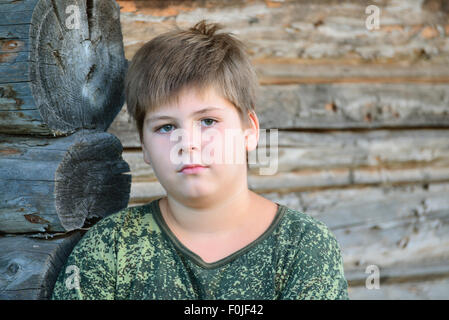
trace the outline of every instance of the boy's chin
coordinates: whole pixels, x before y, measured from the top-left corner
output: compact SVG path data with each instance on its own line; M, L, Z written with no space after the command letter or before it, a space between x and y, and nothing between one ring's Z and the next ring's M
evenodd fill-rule
M171 190L176 193L185 197L198 198L209 196L217 190L217 185L210 180L212 179L203 179L197 175L192 179L193 175L190 177L183 177L182 179L178 179L171 184Z
M202 207L206 207L210 206L216 202L217 194L215 194L217 193L197 191L199 192L185 192L181 193L181 198L183 203L190 206L199 208Z

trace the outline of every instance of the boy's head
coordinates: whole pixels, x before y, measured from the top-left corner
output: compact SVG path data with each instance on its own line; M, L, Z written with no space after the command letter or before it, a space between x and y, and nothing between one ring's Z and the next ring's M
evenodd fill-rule
M194 131L187 127L197 122L202 129L209 130L213 127L217 133L224 135L225 129L238 129L246 139L246 148L236 149L236 153L251 151L257 146L259 124L255 111L255 103L258 86L257 76L246 53L244 44L228 33L216 33L222 26L218 24L208 24L203 20L188 30L176 29L153 38L137 51L129 67L125 82L125 92L128 111L135 120L143 150L145 161L153 166L156 176L169 193L177 193L176 189L168 190L171 186L180 185L177 177L161 173L174 170L190 161L185 161L181 164L173 165L167 157L176 142L171 142L168 137L172 129L184 129L190 136ZM233 164L233 167L214 166L216 177L219 181L220 170L222 175L227 173L227 179L246 179L246 175L242 175L242 166ZM212 110L206 113L193 115L195 111L203 110L208 107L217 107L222 110ZM199 192L198 186L189 185L185 187ZM193 149L187 148L188 152L182 147L187 154L196 152L192 142ZM153 120L157 116L165 116L165 119ZM221 181L222 187L233 187L225 185L226 181ZM194 174L190 177L196 177L202 174ZM246 163L242 164L246 173ZM200 143L199 150L204 146Z
M175 103L181 90L186 87L195 87L201 90L212 85L222 97L233 103L241 116L242 124L247 126L251 123L247 113L255 110L256 93L258 88L258 79L250 60L245 51L245 45L229 33L216 33L222 26L216 23L207 23L204 19L188 30L177 29L157 36L145 44L137 51L130 64L125 81L125 93L128 112L135 119L141 143L143 140L143 121L147 112L155 111L161 106Z

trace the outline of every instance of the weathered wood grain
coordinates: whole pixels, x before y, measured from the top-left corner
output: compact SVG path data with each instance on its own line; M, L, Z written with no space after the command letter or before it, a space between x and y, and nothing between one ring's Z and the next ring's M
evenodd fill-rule
M365 26L368 16L365 12L366 6L374 4L368 1L346 1L344 6L340 2L327 0L321 1L251 1L243 1L170 3L161 1L119 1L121 8L121 15L126 57L130 60L134 54L146 41L176 25L186 27L203 18L222 23L228 31L232 32L246 43L249 48L248 52L254 60L283 58L294 59L303 59L307 77L300 78L305 82L309 78L314 81L328 81L328 73L335 74L332 68L336 68L343 79L358 79L365 69L372 69L371 80L388 81L388 72L404 74L397 79L404 79L413 77L417 80L438 79L448 82L448 37L449 33L448 12L442 1L379 1L375 3L381 11L379 29L370 30ZM317 67L316 72L306 66L310 63ZM426 72L425 68L426 62L434 66ZM421 65L419 71L414 68L416 64ZM296 77L301 77L301 73L296 73ZM362 71L358 71L359 65Z
M307 169L321 169L370 167L374 171L378 168L408 168L430 166L449 166L449 130L392 130L354 131L299 132L278 130L277 150L277 164L274 155L269 159L270 151L269 143L274 136L269 136L274 132L268 130L260 132L258 149L249 153L250 163L249 175L260 175L262 168L267 168L271 165L276 169L275 173L289 172ZM125 149L123 157L129 165L134 182L156 181L156 177L151 167L144 162L142 151L137 149ZM122 136L122 144L132 144Z
M449 261L449 201L447 197L449 186L447 182L441 183L419 183L396 186L390 186L336 189L309 191L281 194L276 192L270 193L260 193L265 197L306 213L325 223L332 231L341 245L345 269L349 273L358 273L372 263L380 268L388 268L434 262Z
M250 190L259 193L279 192L284 193L303 192L311 190L319 190L329 188L343 188L351 186L365 186L374 185L385 186L398 185L410 183L419 183L428 184L432 182L444 182L449 180L449 167L438 168L425 167L423 168L398 169L371 168L349 169L304 170L279 174L272 176L248 176L248 186ZM130 203L143 203L166 194L160 183L157 181L133 182L131 186Z
M263 86L257 109L262 128L305 128L310 129L317 128L324 129L402 127L448 127L449 121L449 87L444 84L364 84L349 83L345 84L291 85L275 86Z
M417 282L430 281L438 279L443 279L449 276L449 266L446 260L430 262L424 261L418 264L409 262L381 268L379 268L374 271L375 265L368 265L355 270L349 270L345 271L345 276L348 282L349 286L353 287L370 285L374 284L373 277L377 271L378 272L380 288L384 285L405 283L410 282Z
M9 1L0 3L0 15L5 17L0 26L0 132L15 134L63 135L74 132L81 128L103 130L107 129L124 103L123 84L126 69L119 15L119 8L115 1L110 0L94 1L67 1L33 0L31 1Z
M441 181L448 181L449 177L449 167L433 167L394 169L390 169L374 167L375 168L341 169L304 170L274 175L256 176L248 176L248 182L249 188L258 192L270 192L277 191L281 192L304 191L310 189L316 189L332 187L344 187L352 185L389 185L419 182L427 183Z
M317 129L321 130L334 129L347 129L424 128L438 127L449 128L449 84L355 84L346 84L281 85L262 86L257 101L256 112L260 123L260 127L264 129ZM119 137L125 147L141 147L135 125L126 110L126 104L122 109L107 131Z
M346 277L350 287L349 291L351 299L408 299L412 298L427 299L431 297L448 298L447 283L438 285L438 280L449 276L449 240L447 236L449 227L449 204L447 198L449 184L445 183L433 184L415 184L392 187L375 187L322 190L313 192L290 193L282 195L277 193L263 194L266 198L279 202L306 213L325 223L337 238L341 247ZM366 273L367 267L372 265L378 266L380 275L380 290L368 290L365 286L366 280L370 273ZM412 289L415 283L422 283L419 289ZM428 292L436 286L434 293Z
M67 137L52 138L0 135L0 179L1 183L0 202L0 231L6 233L43 232L65 232L82 227L85 222L96 217L102 217L126 207L129 200L131 176L123 173L129 172L129 165L121 158L122 148L119 140L112 135L104 132L80 131Z
M141 147L139 137L135 123L127 111L126 102L111 124L107 131L108 132L118 137L121 141L124 148L132 148Z
M0 237L0 300L42 300L49 299L53 290L54 284L61 268L65 264L66 260L73 248L82 237L82 231L76 231L63 237L45 240L32 238L24 236L16 236Z
M286 58L282 57L276 58L259 58L252 61L255 67L259 80L260 84L265 85L302 84L352 83L449 83L449 71L444 65L449 60L445 57L437 56L432 61L424 60L411 63L377 62L366 63L362 60L350 59L336 62L328 59L320 59Z
M350 300L449 300L449 295L448 291L449 285L449 277L427 281L414 281L403 283L397 283L380 285L379 290L373 289L369 290L364 286L353 286L348 288L348 292Z

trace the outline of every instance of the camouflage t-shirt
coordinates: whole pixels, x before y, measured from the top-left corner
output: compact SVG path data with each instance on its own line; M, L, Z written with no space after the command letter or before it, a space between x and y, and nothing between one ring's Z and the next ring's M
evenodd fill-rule
M181 243L171 231L164 221L159 206L159 198L145 205L127 208L104 218L91 227L74 248L66 263L61 269L54 288L52 299L164 299L168 300L183 299L195 300L202 299L263 299L267 300L284 299L348 299L347 282L344 276L342 259L339 245L335 237L323 223L308 215L277 203L278 209L275 217L268 229L255 240L243 248L216 262L208 263Z

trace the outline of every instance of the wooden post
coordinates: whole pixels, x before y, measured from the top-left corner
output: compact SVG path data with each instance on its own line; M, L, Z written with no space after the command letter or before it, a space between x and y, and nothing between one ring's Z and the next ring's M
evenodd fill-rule
M129 171L129 165L121 158L122 146L119 140L111 134L103 132L87 132L81 131L67 137L55 138L38 138L0 135L0 204L0 232L7 233L46 232L63 232L81 228L87 219L100 218L126 207L128 203L131 180L131 175L121 174Z
M123 174L131 170L122 157L122 143L113 135L105 132L124 104L124 80L127 64L124 54L120 21L120 9L115 0L2 0L0 6L0 299L49 299L54 283L62 265L86 229L102 218L127 207L131 185L131 175Z
M49 299L51 295L57 276L66 259L76 244L81 238L82 231L75 231L63 237L51 239L44 239L32 238L24 236L18 236L0 237L0 300L20 299L22 300Z
M122 107L124 100L123 90L124 76L127 64L124 55L119 15L119 7L114 0L85 1L79 0L29 0L25 1L0 1L0 111L0 131L5 133L52 135L62 135L75 132L79 128L106 130Z

